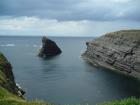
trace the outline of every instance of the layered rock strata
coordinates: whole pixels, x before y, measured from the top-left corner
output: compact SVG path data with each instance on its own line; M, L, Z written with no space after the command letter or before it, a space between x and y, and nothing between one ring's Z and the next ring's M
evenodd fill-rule
M105 34L105 35L94 40L86 43L87 47L87 49L83 55L82 56L84 59L90 62L95 65L101 66L106 68L124 73L135 77L140 78L140 30L122 30L120 31L114 32Z

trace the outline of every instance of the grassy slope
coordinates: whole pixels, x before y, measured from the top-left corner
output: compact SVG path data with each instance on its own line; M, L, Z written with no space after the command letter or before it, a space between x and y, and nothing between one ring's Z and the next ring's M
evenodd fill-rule
M3 54L0 53L0 100L0 105L49 105L47 103L43 102L36 101L30 102L27 101L11 93L7 90L1 86L3 84L5 84L8 88L9 86L9 82L8 84L9 80L8 82L6 75L4 73L4 69L5 71L4 65L7 63L9 63L6 58L5 58Z
M12 94L6 90L4 88L0 87L0 105L50 105L44 102L41 102L37 101L29 102L20 98L21 97L16 96Z

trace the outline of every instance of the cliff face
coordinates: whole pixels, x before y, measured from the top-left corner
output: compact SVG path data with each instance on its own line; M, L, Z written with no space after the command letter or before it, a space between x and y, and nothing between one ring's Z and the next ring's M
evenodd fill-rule
M86 43L87 45L87 51L82 55L84 59L85 59L90 62L99 66L100 66L121 72L135 77L140 78L140 30L121 30L123 31L119 31L106 34L103 36L99 38L92 41Z
M14 76L12 71L12 67L11 65L2 53L0 53L0 105L52 105L50 104L45 102L37 101L38 100L34 101L31 101L31 102L24 99L23 96L24 92L20 87L16 86L15 79L14 81Z
M18 88L18 85L17 87L14 79L14 76L12 70L12 66L11 65L2 53L0 53L0 87L7 89L8 91L19 96L22 96L22 92L24 92L22 90Z

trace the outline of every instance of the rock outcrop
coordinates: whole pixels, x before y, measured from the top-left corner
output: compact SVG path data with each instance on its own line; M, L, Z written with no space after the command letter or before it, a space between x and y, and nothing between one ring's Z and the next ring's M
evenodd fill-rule
M0 87L2 87L8 90L8 91L21 97L23 96L25 92L20 88L16 85L14 77L12 70L12 66L11 65L6 58L1 52L0 54Z
M86 43L87 47L87 49L83 55L82 53L82 57L93 64L107 68L113 70L121 72L131 76L136 77L140 79L140 30L121 30L123 31L119 31L105 34L105 35L94 40Z
M54 41L51 40L46 37L43 37L42 40L42 47L39 52L38 56L44 58L54 56L60 54L62 51L61 50Z

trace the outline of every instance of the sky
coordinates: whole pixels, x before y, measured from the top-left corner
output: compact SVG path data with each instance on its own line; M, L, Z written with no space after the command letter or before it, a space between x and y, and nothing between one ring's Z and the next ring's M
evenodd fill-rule
M0 35L19 35L17 36L25 35L40 36L44 35L53 36L100 36L106 33L119 30L130 29L140 29L140 0L0 0Z

